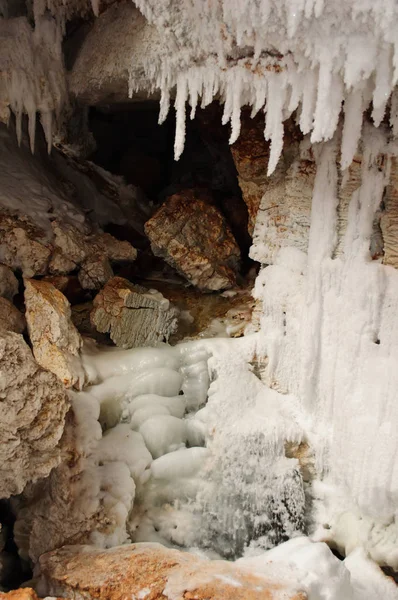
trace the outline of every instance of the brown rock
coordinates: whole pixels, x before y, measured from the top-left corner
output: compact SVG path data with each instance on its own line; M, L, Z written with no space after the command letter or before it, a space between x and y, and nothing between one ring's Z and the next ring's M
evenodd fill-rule
M32 343L34 356L39 364L53 373L68 387L83 379L83 370L80 363L79 353L82 343L81 337L71 321L71 312L69 303L63 294L48 282L33 280L25 280L25 293L26 315L29 335Z
M396 157L391 157L391 172L389 185L387 186L385 198L384 199L385 209L382 214L380 224L384 242L384 254L383 263L398 268L398 185L398 161Z
M6 298L0 297L0 327L7 331L12 331L16 333L22 333L26 326L25 318L17 308L8 300Z
M11 269L5 265L0 265L0 296L12 300L14 296L18 293L18 281Z
M82 262L78 276L79 281L83 289L101 289L114 274L108 258L105 255L92 255L84 261Z
M243 568L225 561L209 561L190 554L166 548L158 544L133 544L105 551L87 546L69 546L41 556L39 562L40 574L37 587L43 595L59 595L78 599L119 600L126 598L137 600L144 597L148 600L166 600L171 597L175 600L275 600L283 595L286 600L305 600L308 596L287 583L276 583L265 576L255 575Z
M91 322L100 333L108 333L116 345L127 348L153 345L160 341L167 341L170 335L176 330L178 310L170 305L169 301L158 292L135 285L120 277L114 277L107 284L96 296L93 303L94 308L91 314Z
M5 214L0 214L0 253L4 264L13 269L20 269L27 278L36 275L43 275L46 273L51 254L51 247L46 241L44 231L34 225L28 217L18 217Z
M249 217L249 233L253 235L254 228L256 217L267 180L267 171L270 149L270 143L264 139L264 121L259 115L251 120L245 110L243 111L241 119L241 132L239 138L231 147L232 154L238 174L239 184L241 188L243 197L248 209Z
M240 261L240 250L224 218L217 209L193 190L186 190L169 197L165 202L145 225L145 230L151 242L152 250L156 256L161 256L195 286L203 290L213 291L232 287L235 283Z
M35 591L31 588L20 588L6 593L0 592L0 600L39 600L39 599Z
M65 416L69 408L69 402L63 385L53 374L40 368L33 358L31 351L21 335L7 332L0 332L0 419L0 497L4 498L21 493L27 483L47 476L53 468L59 464L61 457L61 437L64 430Z

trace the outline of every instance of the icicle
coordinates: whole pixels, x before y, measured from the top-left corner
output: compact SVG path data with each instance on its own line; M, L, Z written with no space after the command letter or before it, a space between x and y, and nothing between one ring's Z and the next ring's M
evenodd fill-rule
M343 170L348 168L352 161L356 151L361 134L363 114L363 86L362 86L351 93L345 101L344 108L344 114L345 112L341 153L341 166Z
M318 142L332 138L337 126L343 98L343 86L340 76L333 74L331 58L325 50L320 64L318 86L318 94L314 120L314 127L311 139L312 143Z
M169 111L170 105L170 91L169 87L165 78L162 78L161 91L160 109L159 114L158 123L161 124L166 120Z
M286 84L284 74L272 74L269 79L265 133L265 139L271 140L271 146L270 155L267 173L269 177L275 169L280 157L282 151L284 130L282 119L284 105L286 93Z
M187 87L186 75L179 75L177 82L177 91L175 103L176 117L176 126L174 150L174 154L175 160L178 160L183 152L185 140L185 127L186 113Z
M36 122L36 112L34 109L28 112L28 128L30 144L30 148L32 153L33 154L35 150L35 144Z
M372 116L375 126L378 127L383 119L387 102L391 92L392 73L391 64L392 57L391 56L391 46L387 45L383 49L379 54L376 72L375 88L373 96L373 107Z
M251 114L251 118L253 118L265 104L267 91L267 79L265 78L255 80L255 99L252 108Z
M97 17L99 16L99 0L91 0L91 4L94 15Z
M238 139L240 132L241 124L240 119L241 105L242 83L242 78L239 73L237 73L233 83L232 103L231 124L231 133L229 141L230 146Z
M16 129L17 141L19 146L21 145L22 137L22 112L19 108L15 114L16 122Z
M40 119L44 132L47 145L47 149L49 154L51 153L52 143L52 124L53 116L51 111L41 112Z
M311 69L304 76L302 107L300 118L300 126L301 130L304 135L308 134L312 130L313 124L313 120L316 98L316 75L315 71Z

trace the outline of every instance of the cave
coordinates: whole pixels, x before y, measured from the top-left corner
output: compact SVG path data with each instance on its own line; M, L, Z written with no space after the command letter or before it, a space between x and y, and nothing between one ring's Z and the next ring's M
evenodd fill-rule
M398 113L397 72L398 8L394 1L383 3L269 0L0 0L0 600L37 600L49 598L159 600L279 600L398 600L398 470L396 466L398 407Z

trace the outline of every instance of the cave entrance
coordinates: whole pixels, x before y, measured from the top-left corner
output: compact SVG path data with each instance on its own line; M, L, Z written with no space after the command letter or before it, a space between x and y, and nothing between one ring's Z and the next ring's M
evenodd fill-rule
M179 161L174 160L175 115L172 110L163 124L158 125L159 103L155 101L137 102L95 107L89 109L88 125L96 143L96 150L87 158L113 174L122 176L127 183L135 185L141 189L155 212L171 195L190 190L206 195L225 218L238 244L242 256L240 277L244 278L254 264L248 256L252 238L248 231L248 211L239 186L237 173L228 142L230 127L221 125L222 108L216 101L206 109L198 109L195 119L191 120L187 114L185 149ZM124 234L110 224L107 229L118 238Z

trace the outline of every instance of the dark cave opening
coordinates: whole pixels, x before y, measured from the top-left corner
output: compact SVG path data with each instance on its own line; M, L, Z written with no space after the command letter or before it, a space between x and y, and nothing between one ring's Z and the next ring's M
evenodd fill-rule
M122 176L126 182L142 189L154 212L171 196L185 190L193 190L209 199L225 218L240 248L242 259L240 276L244 278L255 264L248 256L251 240L248 230L248 211L239 186L237 173L228 142L230 127L221 125L221 115L222 109L217 102L207 108L198 110L195 119L191 120L187 114L185 149L179 161L174 161L175 114L171 111L163 125L158 125L159 103L154 101L148 101L89 108L88 127L95 140L96 148L88 159L115 175ZM127 229L110 223L104 229L119 239L127 239L143 252L146 257L143 264L138 261L134 268L135 272L149 270L157 261L148 258L149 240L134 233L132 238Z

